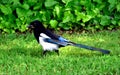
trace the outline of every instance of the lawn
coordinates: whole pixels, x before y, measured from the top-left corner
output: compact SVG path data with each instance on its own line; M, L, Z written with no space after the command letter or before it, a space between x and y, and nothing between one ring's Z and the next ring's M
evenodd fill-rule
M50 52L44 57L41 56L42 49L41 47L36 41L33 35L33 34L28 33L26 34L0 34L0 75L120 75L120 30L116 30L118 31L104 31L93 33L84 33L78 34L80 33L69 34L63 33L65 34L61 35L68 39L77 43L93 46L100 48L107 49L111 51L111 53L107 55L102 54L99 52L94 51L90 51L85 49L69 46L61 48L60 49L60 53L59 57L55 52Z

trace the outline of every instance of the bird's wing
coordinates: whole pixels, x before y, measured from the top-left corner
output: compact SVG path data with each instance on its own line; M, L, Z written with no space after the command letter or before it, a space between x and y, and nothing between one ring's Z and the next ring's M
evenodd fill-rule
M46 42L59 45L64 46L66 46L68 44L67 40L61 37L57 39L53 39L44 33L41 33L40 36L41 37L43 38L44 42Z
M70 41L66 39L58 35L57 35L50 31L46 29L45 34L51 38L51 39L58 40L62 42L67 42Z
M58 40L59 36L55 34L49 30L48 31L47 29L43 32L52 39Z
M68 42L70 41L66 39L60 36L59 36L58 40L62 42Z
M67 46L69 44L67 42L63 42L61 41L48 38L44 38L44 41L50 43L59 45L63 46Z

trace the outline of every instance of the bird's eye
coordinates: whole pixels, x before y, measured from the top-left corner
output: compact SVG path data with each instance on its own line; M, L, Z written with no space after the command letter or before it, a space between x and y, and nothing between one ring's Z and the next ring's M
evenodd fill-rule
M33 24L36 25L36 23Z
M34 23L35 27L37 24L38 23Z

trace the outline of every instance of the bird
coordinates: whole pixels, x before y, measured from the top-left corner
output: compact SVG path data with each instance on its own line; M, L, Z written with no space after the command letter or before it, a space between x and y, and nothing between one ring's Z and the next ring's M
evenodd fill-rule
M104 54L108 54L111 52L109 50L101 49L102 48L97 48L90 46L89 46L82 44L78 44L69 40L66 39L61 36L54 33L48 29L44 27L44 25L39 20L35 20L29 23L31 24L28 25L28 29L34 30L33 31L34 37L36 38L37 42L41 45L43 50L42 51L42 55L47 55L45 54L49 51L55 51L59 56L59 48L69 46L73 46L82 48L93 51L98 51Z

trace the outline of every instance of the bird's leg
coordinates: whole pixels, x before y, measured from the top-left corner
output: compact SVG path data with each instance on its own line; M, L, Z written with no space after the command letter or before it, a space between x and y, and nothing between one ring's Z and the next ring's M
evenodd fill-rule
M47 50L44 50L42 54L43 54L43 57L45 55L46 57L46 54Z
M59 57L59 50L55 50L55 51L58 55Z

